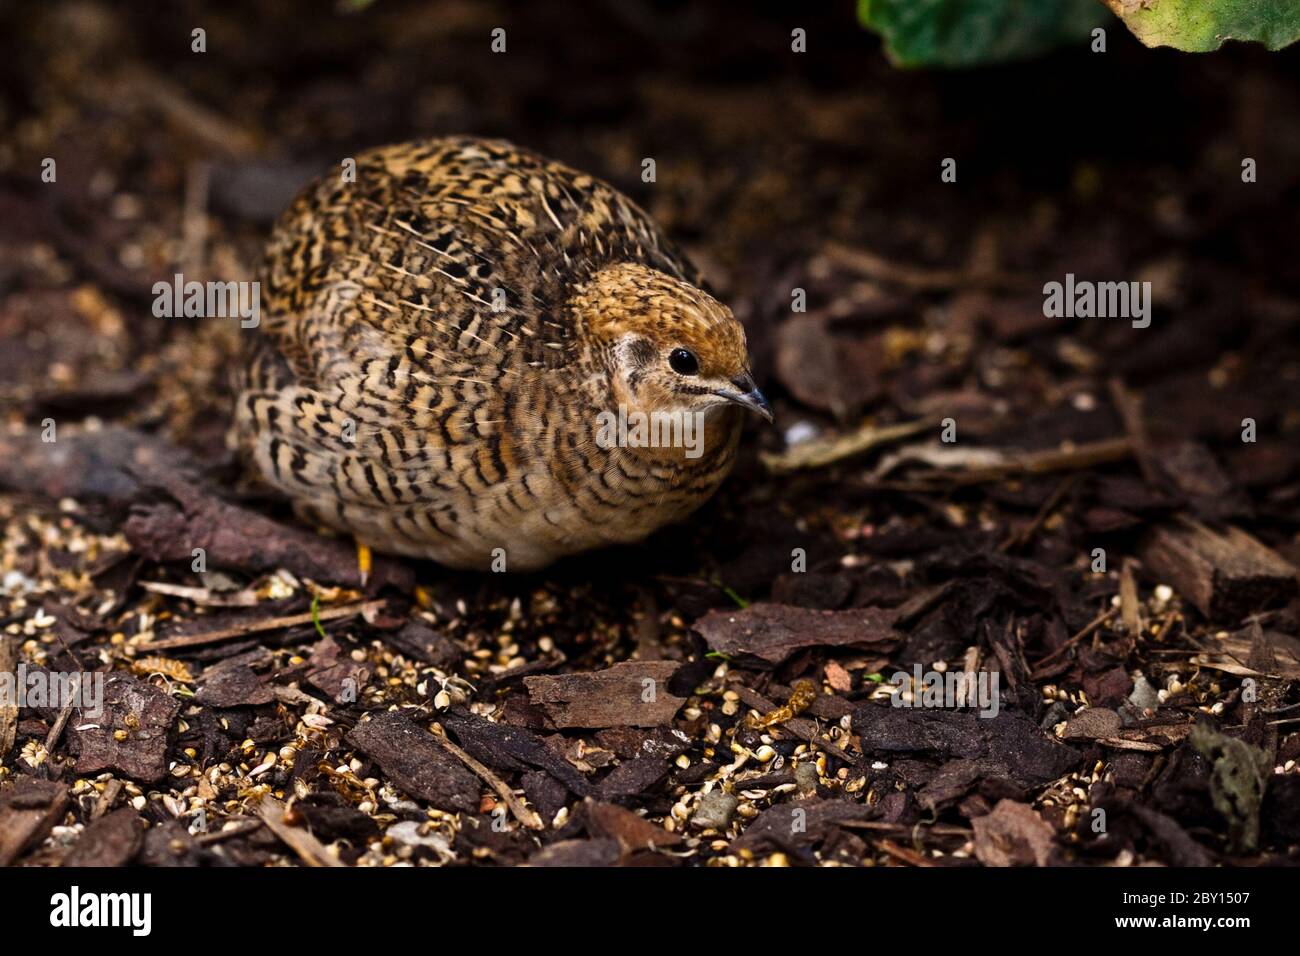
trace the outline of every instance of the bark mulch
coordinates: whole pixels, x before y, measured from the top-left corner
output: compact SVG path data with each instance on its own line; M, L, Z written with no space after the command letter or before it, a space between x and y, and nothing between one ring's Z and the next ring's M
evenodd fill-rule
M1114 35L1111 54L1068 51L1042 61L961 75L893 71L843 8L800 12L811 52L791 55L786 7L735 13L669 6L644 19L623 4L511 9L507 55L491 55L492 5L456 7L455 17L388 0L353 14L317 3L223 4L205 18L209 52L192 55L182 9L136 11L91 0L0 12L0 34L20 39L0 74L0 302L0 675L72 673L103 681L102 713L33 698L0 702L0 865L842 865L1275 864L1300 860L1300 334L1300 276L1294 267L1300 151L1295 55L1154 56ZM150 288L159 279L251 277L271 218L311 175L372 144L453 131L505 136L609 179L645 205L687 249L744 323L779 426L746 434L743 459L715 502L639 547L576 558L535 577L464 574L380 555L363 586L350 542L320 535L244 485L224 443L238 322L155 318ZM1043 284L1066 277L1151 282L1152 320L1044 317ZM957 183L939 181L942 158L958 158ZM39 182L45 156L57 157L57 183ZM657 183L639 179L644 156L657 158ZM1257 160L1258 182L1241 182L1242 157Z

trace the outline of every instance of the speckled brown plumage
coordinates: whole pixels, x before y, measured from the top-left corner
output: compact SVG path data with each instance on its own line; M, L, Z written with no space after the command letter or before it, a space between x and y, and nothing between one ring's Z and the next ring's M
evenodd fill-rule
M381 148L357 157L355 183L328 175L309 188L282 217L270 241L262 282L262 323L250 335L232 434L258 475L290 497L303 517L345 531L378 550L430 558L451 566L489 569L496 548L504 549L508 570L528 570L583 549L635 540L690 513L716 490L733 462L744 405L767 413L749 375L743 330L727 309L700 288L697 276L643 211L600 180L502 142L453 137ZM701 412L705 423L703 453L690 458L681 447L603 447L595 440L597 415L622 405L631 410ZM692 375L673 370L668 360L674 349L686 349L699 367Z

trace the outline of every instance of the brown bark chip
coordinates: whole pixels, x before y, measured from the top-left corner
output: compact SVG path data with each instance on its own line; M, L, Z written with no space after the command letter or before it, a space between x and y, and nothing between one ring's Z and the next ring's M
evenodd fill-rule
M990 813L972 820L975 837L975 854L987 866L1043 866L1047 864L1054 846L1054 830L1030 806L1003 798Z
M622 662L604 670L589 673L527 677L523 680L532 703L540 705L558 728L648 727L665 725L671 721L687 698L670 695L666 686L679 665L669 661L645 662Z
M61 784L45 781L26 779L0 792L0 867L7 867L17 859L25 850L38 844L62 818L68 803L67 789Z
M348 651L340 646L333 638L326 637L313 647L309 661L308 682L328 695L336 703L354 702L359 699L361 690L370 676L370 669L367 665L353 661Z
M973 712L951 710L896 707L866 704L853 711L852 726L859 737L863 754L929 754L941 757L974 760L979 767L981 776L1005 776L1026 787L1043 785L1076 768L1081 758L1080 753L1048 737L1023 713L1002 709L993 717L983 717Z
M695 622L694 629L701 634L712 650L733 658L758 661L773 666L778 665L798 650L813 646L867 648L877 651L886 651L898 645L903 637L893 628L898 616L898 611L867 608L839 611L822 611L783 605L756 603L742 610L714 611Z
M124 807L110 813L86 827L77 842L62 861L62 866L79 867L113 867L124 866L133 860L143 844L145 822L132 807Z
M346 736L346 742L375 760L396 785L407 793L440 809L473 812L478 809L481 786L478 778L447 752L429 733L398 711L379 713L356 725Z
M451 669L463 656L463 650L451 639L420 621L410 621L399 630L382 635L384 642L406 656L445 670Z
M1258 610L1271 603L1288 600L1300 590L1296 568L1254 537L1234 527L1218 532L1198 523L1188 521L1177 525L1167 525L1153 530L1143 542L1139 554L1150 573L1168 584L1193 603L1210 620L1232 619Z
M465 751L484 763L502 771L515 771L533 767L540 768L575 795L586 796L592 792L592 787L577 769L535 734L523 728L495 723L471 713L451 711L442 716L441 723Z
M765 848L791 849L811 845L823 839L841 822L867 820L878 813L877 809L854 801L811 798L777 805L763 811L732 846L738 849L759 850Z
M209 669L202 675L200 687L194 699L197 703L222 708L265 705L274 700L274 689L264 675L259 674L247 663L239 661L223 663Z
M156 783L166 775L169 734L181 704L148 682L122 674L112 674L104 682L104 713L94 719L83 714L74 717L69 726L72 749L78 753L76 768L78 773L88 775L113 769L141 782Z
M682 842L682 836L664 829L625 809L614 804L588 800L583 804L588 830L595 837L616 839L625 850L652 849L659 847L676 846Z
M601 839L597 840L566 840L551 844L529 857L526 865L536 867L607 867L617 865L622 855L622 849L618 841L613 839Z
M195 547L204 549L210 566L235 568L250 573L265 573L284 567L299 577L356 588L362 583L355 550L349 541L323 537L307 530L282 524L260 514L229 503L164 472L150 472L147 477L166 496L156 503L136 509L123 529L134 551L153 561L191 563ZM375 558L368 584L375 590L386 583L400 590L409 590L415 579L409 567L382 555Z

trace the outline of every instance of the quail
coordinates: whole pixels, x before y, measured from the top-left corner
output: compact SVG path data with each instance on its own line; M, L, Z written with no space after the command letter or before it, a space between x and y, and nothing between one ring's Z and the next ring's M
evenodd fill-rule
M231 435L253 473L288 497L302 518L353 535L360 545L458 568L533 570L582 550L635 541L690 514L716 490L733 464L745 413L772 416L752 377L744 330L728 308L702 289L701 277L641 208L597 178L504 142L456 136L378 148L355 157L355 178L329 174L309 186L276 223L261 274L261 322L251 330L236 375L237 404Z

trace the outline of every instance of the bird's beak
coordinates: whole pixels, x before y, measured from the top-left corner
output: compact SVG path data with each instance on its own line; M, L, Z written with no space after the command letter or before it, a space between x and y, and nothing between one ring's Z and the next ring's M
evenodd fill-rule
M732 389L719 389L715 394L727 400L757 413L770 423L775 419L766 399L756 385L751 375L747 373L732 379L731 384L736 388Z

